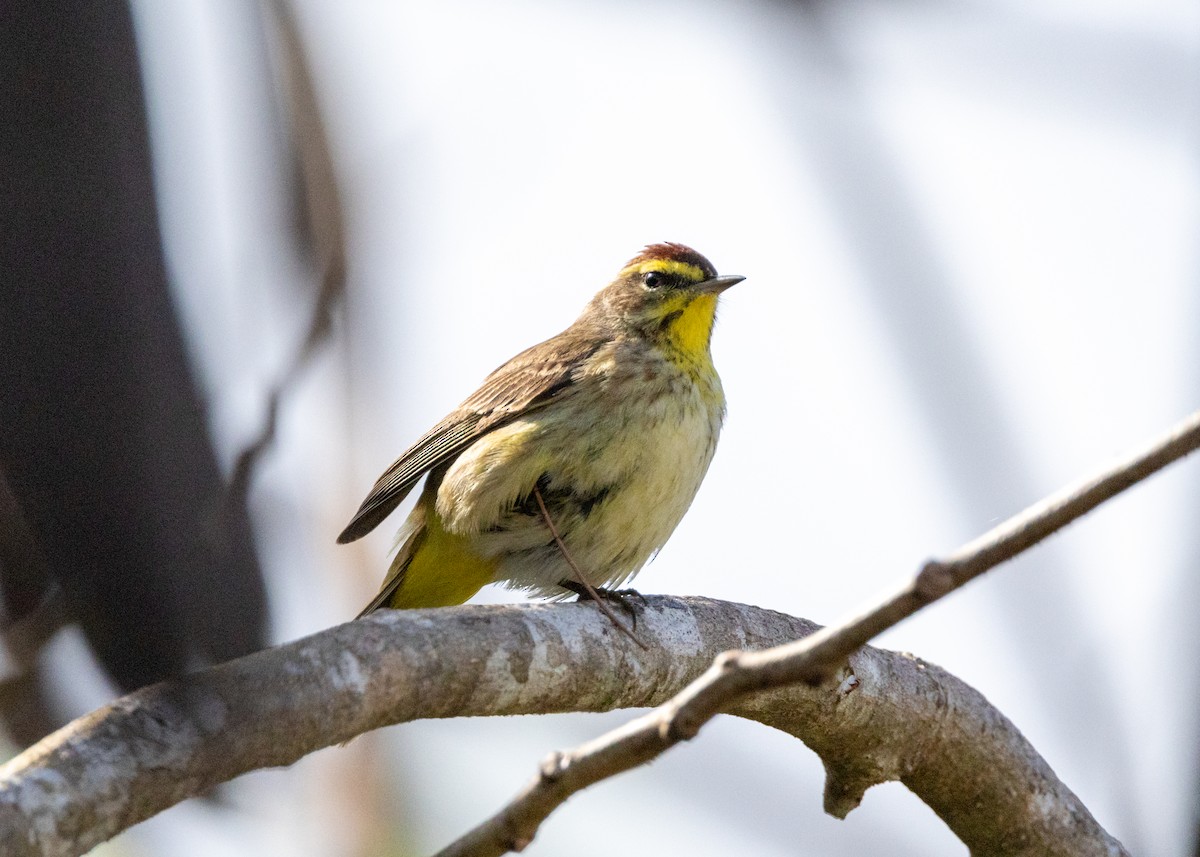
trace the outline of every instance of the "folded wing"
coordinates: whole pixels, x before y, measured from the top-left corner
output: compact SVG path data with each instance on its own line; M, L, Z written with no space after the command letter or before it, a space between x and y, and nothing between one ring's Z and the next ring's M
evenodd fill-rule
M477 391L403 453L379 478L353 518L338 538L339 543L351 542L367 534L394 510L428 471L454 458L483 435L544 406L572 385L574 369L601 346L597 338L583 335L573 327L557 336L521 353L489 375Z

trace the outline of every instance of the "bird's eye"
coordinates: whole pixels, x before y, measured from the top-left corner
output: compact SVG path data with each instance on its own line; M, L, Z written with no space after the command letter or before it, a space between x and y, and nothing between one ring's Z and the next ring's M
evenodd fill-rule
M666 281L664 275L658 272L652 271L644 274L644 283L647 288L655 289L661 287Z

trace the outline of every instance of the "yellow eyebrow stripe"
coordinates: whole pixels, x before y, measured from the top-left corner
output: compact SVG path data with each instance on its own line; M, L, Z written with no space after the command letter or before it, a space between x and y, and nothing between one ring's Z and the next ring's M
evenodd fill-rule
M688 281L701 282L707 278L701 268L689 263L668 259L651 259L629 266L623 270L622 274L633 272L641 274L652 272L658 272L680 276Z

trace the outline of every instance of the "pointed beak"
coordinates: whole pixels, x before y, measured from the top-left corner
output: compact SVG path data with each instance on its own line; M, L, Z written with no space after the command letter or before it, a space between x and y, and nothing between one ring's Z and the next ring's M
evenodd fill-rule
M743 281L745 277L737 275L729 275L715 277L697 284L695 288L698 292L712 294L719 294L734 285Z

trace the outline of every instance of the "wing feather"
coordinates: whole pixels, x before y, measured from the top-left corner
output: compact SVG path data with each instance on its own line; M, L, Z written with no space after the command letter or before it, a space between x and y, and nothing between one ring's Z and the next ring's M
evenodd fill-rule
M574 326L557 336L522 352L489 375L478 390L403 453L379 478L353 518L338 538L338 543L349 543L369 533L401 503L426 472L452 459L485 434L545 406L573 383L576 368L603 344L603 337L587 335Z

